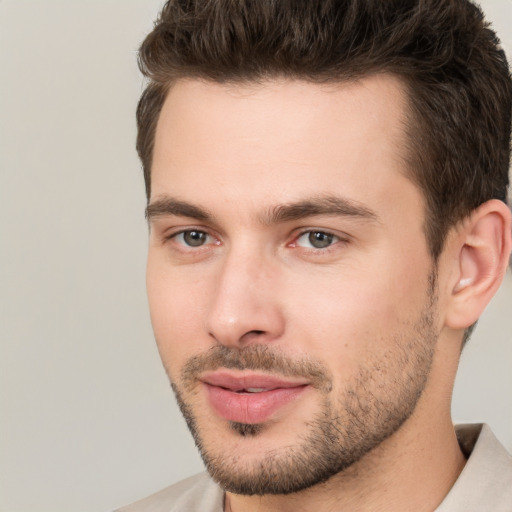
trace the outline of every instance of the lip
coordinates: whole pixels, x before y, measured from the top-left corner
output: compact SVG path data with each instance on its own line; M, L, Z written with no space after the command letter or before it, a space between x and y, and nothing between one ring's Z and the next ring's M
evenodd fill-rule
M205 374L200 379L206 389L208 400L215 413L225 420L248 424L256 424L265 422L281 409L297 399L305 391L309 383L303 379L288 379L262 374L235 374L224 370ZM245 392L249 389L263 390L259 392Z

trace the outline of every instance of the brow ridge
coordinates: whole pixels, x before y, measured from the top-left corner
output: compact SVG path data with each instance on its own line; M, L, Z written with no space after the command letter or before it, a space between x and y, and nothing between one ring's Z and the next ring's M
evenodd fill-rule
M263 224L268 225L283 223L298 220L309 217L322 215L343 216L378 221L378 216L374 211L352 200L332 195L320 196L274 206L269 211L262 215L260 219ZM167 196L163 196L146 206L145 215L149 221L162 216L169 215L192 218L200 221L210 221L214 218L208 211L191 203Z
M311 216L326 215L354 217L374 221L378 220L377 214L372 210L352 200L332 195L327 195L276 206L270 210L263 220L267 224L282 223L297 220Z
M200 221L207 221L212 218L211 214L206 210L190 203L167 196L156 200L148 205L145 210L145 216L148 221L150 221L161 216L170 215L193 218Z

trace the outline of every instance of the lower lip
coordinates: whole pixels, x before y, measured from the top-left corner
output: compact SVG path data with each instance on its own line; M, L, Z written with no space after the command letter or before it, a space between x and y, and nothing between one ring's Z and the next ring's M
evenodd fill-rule
M279 388L258 393L237 393L221 387L205 384L207 391L210 403L216 413L225 420L248 424L256 424L265 422L269 419L279 410L299 397L304 391L307 386L300 386L288 388Z

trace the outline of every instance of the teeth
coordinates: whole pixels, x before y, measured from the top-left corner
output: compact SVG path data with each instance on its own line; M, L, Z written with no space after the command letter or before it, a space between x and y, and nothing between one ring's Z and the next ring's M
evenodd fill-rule
M249 393L259 393L267 390L264 388L248 388L244 390Z

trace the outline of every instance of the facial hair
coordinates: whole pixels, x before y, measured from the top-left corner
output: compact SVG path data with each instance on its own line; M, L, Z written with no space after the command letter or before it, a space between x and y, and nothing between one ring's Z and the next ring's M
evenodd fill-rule
M292 360L269 345L254 345L238 348L215 346L207 352L191 358L182 369L179 384L171 382L179 406L210 475L225 490L233 493L247 495L284 494L295 493L321 483L350 467L396 432L412 414L426 385L431 367L438 334L434 329L435 297L435 273L430 279L429 300L416 321L384 341L390 348L360 365L357 375L338 396L333 396L333 379L323 362L308 359ZM228 446L216 451L206 442L203 429L192 406L199 374L219 368L254 370L277 375L307 378L322 397L320 410L308 423L307 432L300 436L295 446L274 449L258 460L248 464L241 453L230 453ZM251 425L231 423L230 428L242 437L255 437L264 435L266 424Z

